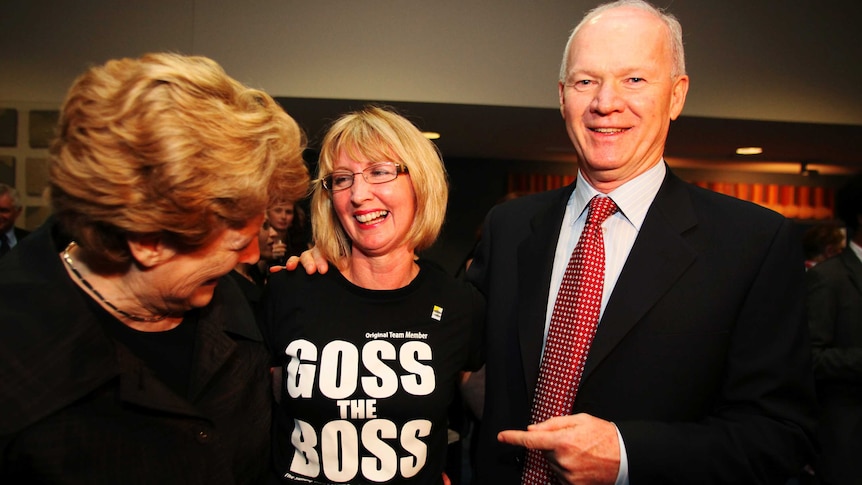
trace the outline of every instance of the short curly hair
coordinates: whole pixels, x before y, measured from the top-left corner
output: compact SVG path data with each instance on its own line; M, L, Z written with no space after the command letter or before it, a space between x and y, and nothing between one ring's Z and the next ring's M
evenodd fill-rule
M74 81L61 110L57 136L51 146L50 189L52 208L59 223L80 245L114 263L129 264L131 259L126 238L132 234L161 236L182 251L202 247L227 228L240 228L265 210L272 185L300 197L307 193L309 176L302 154L306 138L297 123L266 93L246 87L228 76L216 62L204 57L155 52L136 59L118 59L90 69Z

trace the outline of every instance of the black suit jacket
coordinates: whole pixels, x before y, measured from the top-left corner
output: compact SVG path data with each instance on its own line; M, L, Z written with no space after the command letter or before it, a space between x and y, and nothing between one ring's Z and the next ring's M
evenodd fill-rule
M616 423L627 449L630 483L782 483L801 468L811 454L813 383L804 313L803 259L799 242L792 236L791 223L772 211L684 183L668 170L610 297L588 357L573 413L585 412ZM554 253L567 201L575 186L517 199L493 208L485 222L482 238L468 275L486 296L488 303L486 401L478 451L477 478L481 484L519 483L524 450L497 443L496 434L503 429L524 429L527 425L540 362L545 317Z
M839 255L817 265L807 272L808 296L808 322L810 327L818 398L821 409L818 437L822 453L816 470L825 483L854 483L859 480L858 460L862 455L862 263L848 247Z
M269 356L251 311L236 285L228 277L220 280L209 305L199 310L192 369L187 396L177 394L128 348L112 339L102 326L99 307L71 280L58 254L68 241L47 222L0 261L0 484L50 483L57 484L258 484L268 468L271 390L268 366Z
M17 242L16 245L21 242L21 240L25 237L30 234L30 231L14 226L13 229Z
M19 242L25 237L30 234L30 231L20 228L16 226L14 229L15 236L18 242Z

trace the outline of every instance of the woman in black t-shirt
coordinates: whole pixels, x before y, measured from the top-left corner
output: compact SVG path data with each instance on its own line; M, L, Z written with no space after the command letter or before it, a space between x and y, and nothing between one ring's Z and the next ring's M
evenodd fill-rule
M430 246L438 236L445 214L448 191L445 171L437 149L406 119L386 109L371 107L346 115L336 121L324 139L319 162L320 178L315 186L311 204L315 247L335 268L323 275L308 275L301 271L274 274L264 304L264 328L280 374L277 392L280 402L274 417L273 458L276 483L381 483L442 484L447 441L447 415L461 371L476 369L481 363L480 348L484 303L478 291L417 257L417 252Z

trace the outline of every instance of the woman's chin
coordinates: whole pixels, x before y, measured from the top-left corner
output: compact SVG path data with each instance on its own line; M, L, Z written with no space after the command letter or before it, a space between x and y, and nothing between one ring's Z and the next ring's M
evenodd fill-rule
M207 306L211 302L218 280L210 280L201 285L187 301L186 305L189 309L194 308L199 308Z

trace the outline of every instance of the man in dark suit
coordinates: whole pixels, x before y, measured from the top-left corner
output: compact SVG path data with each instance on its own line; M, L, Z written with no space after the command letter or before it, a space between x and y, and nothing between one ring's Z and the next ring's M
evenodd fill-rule
M788 220L759 206L694 187L676 178L661 158L670 122L681 113L688 88L679 22L638 0L598 7L575 29L566 49L559 83L560 109L578 156L578 178L571 187L512 200L490 210L468 278L487 296L487 386L476 479L479 484L521 484L527 448L541 450L555 478L564 483L684 483L689 484L784 483L801 469L811 453L813 386L804 309L803 252ZM602 226L606 258L600 318L570 413L528 427L551 314L566 264L585 223L587 203L595 196L610 197L619 209Z
M862 221L862 174L855 177L837 193L836 212L846 225L850 239L848 245L839 255L818 264L806 273L808 293L808 322L811 333L814 368L820 412L818 435L820 450L815 472L822 484L859 483L861 475L858 462L862 454L862 231L859 226Z
M15 222L22 210L20 199L16 189L8 185L0 183L0 258L4 255L24 237L29 234L29 231L16 227Z

